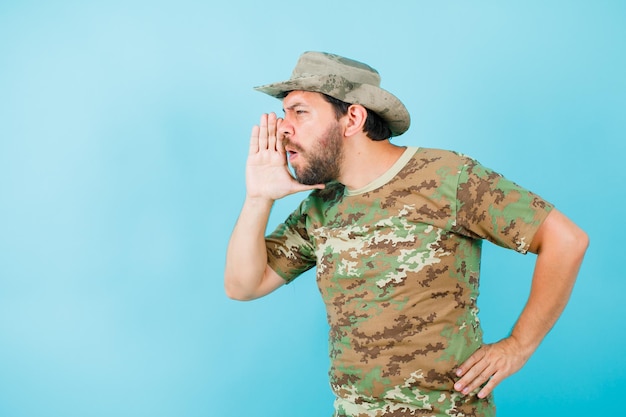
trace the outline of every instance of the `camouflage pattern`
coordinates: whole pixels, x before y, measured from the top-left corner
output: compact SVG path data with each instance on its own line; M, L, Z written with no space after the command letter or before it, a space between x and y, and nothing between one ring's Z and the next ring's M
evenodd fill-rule
M362 190L349 192L338 182L311 193L294 213L267 238L269 265L289 282L308 269L316 266L318 287L326 305L329 325L330 383L336 397L335 416L491 416L495 414L494 398L479 399L474 393L464 397L454 391L455 368L481 346L482 336L477 307L481 245L483 238L525 254L536 231L552 206L537 196L464 156L446 151L410 147L385 177Z

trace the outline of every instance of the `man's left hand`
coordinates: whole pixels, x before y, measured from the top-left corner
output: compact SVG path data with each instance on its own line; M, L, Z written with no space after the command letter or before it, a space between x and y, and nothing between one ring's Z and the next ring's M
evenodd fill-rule
M478 398L484 398L489 395L498 384L507 377L518 371L526 362L530 355L524 351L514 338L510 337L493 344L484 345L473 354L457 369L456 374L460 378L453 387L464 395L470 394L480 387L482 387L478 393Z

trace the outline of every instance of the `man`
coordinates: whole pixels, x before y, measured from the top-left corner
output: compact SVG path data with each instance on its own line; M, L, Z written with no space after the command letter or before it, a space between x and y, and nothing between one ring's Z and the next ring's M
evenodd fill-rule
M549 203L460 153L395 145L388 140L407 131L411 120L405 106L394 95L380 88L380 74L366 64L328 53L306 52L300 58L289 80L256 88L283 100L284 118L264 114L252 131L246 171L246 199L229 243L225 272L225 287L228 297L248 301L272 292L310 268L316 267L318 285L327 308L330 329L331 387L336 395L335 416L490 416L496 414L491 393L496 385L523 366L565 308L588 243L587 235ZM481 241L485 239L523 253L538 253L529 299L510 335L493 344L483 345L477 306ZM268 236L264 237L272 202L299 191L312 191L296 210ZM289 163L296 175L290 175Z

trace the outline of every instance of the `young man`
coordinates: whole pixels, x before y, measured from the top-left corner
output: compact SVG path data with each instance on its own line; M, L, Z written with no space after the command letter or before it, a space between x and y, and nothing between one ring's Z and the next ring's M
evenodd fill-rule
M522 367L564 310L588 243L587 235L545 200L460 154L441 150L395 146L388 138L405 133L411 121L405 106L394 96L381 88L378 72L363 63L327 53L306 52L300 58L289 80L256 88L283 100L284 120L272 114L262 116L260 125L253 127L246 170L246 198L228 247L225 274L225 291L230 298L248 301L268 294L309 269L317 267L317 281L327 309L330 328L330 384L336 395L335 416L488 416L496 414L491 392L501 381ZM538 253L529 299L510 335L493 344L483 345L477 312L480 254L482 239L522 252ZM287 220L266 237L265 232L272 203L288 194L313 190ZM288 161L296 175L289 174Z

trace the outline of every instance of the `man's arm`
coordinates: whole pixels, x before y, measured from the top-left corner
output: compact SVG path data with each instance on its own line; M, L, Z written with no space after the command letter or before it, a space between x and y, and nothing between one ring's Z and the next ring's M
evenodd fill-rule
M325 187L323 185L307 186L298 183L291 175L288 169L286 155L279 130L281 119L277 119L275 113L261 116L260 125L253 127L250 140L250 146L246 169L246 196L243 207L234 229L227 249L224 286L226 294L231 298L241 300L250 300L268 294L286 282L267 265L266 245L264 236L271 208L275 200L296 192Z
M504 379L519 370L526 362L555 323L567 304L586 250L589 243L587 235L563 214L554 209L544 221L534 238L530 247L530 251L538 254L534 271L529 299L512 331L510 336L496 343L483 346L462 364L457 371L457 376L461 377L455 385L455 389L465 394L469 394L482 385L486 384L477 395L483 399Z
M270 210L273 202L251 198L246 198L241 213L231 236L227 251L225 273L225 291L228 297L242 301L255 299L265 295L280 287L286 282L268 266L265 240L264 236Z

